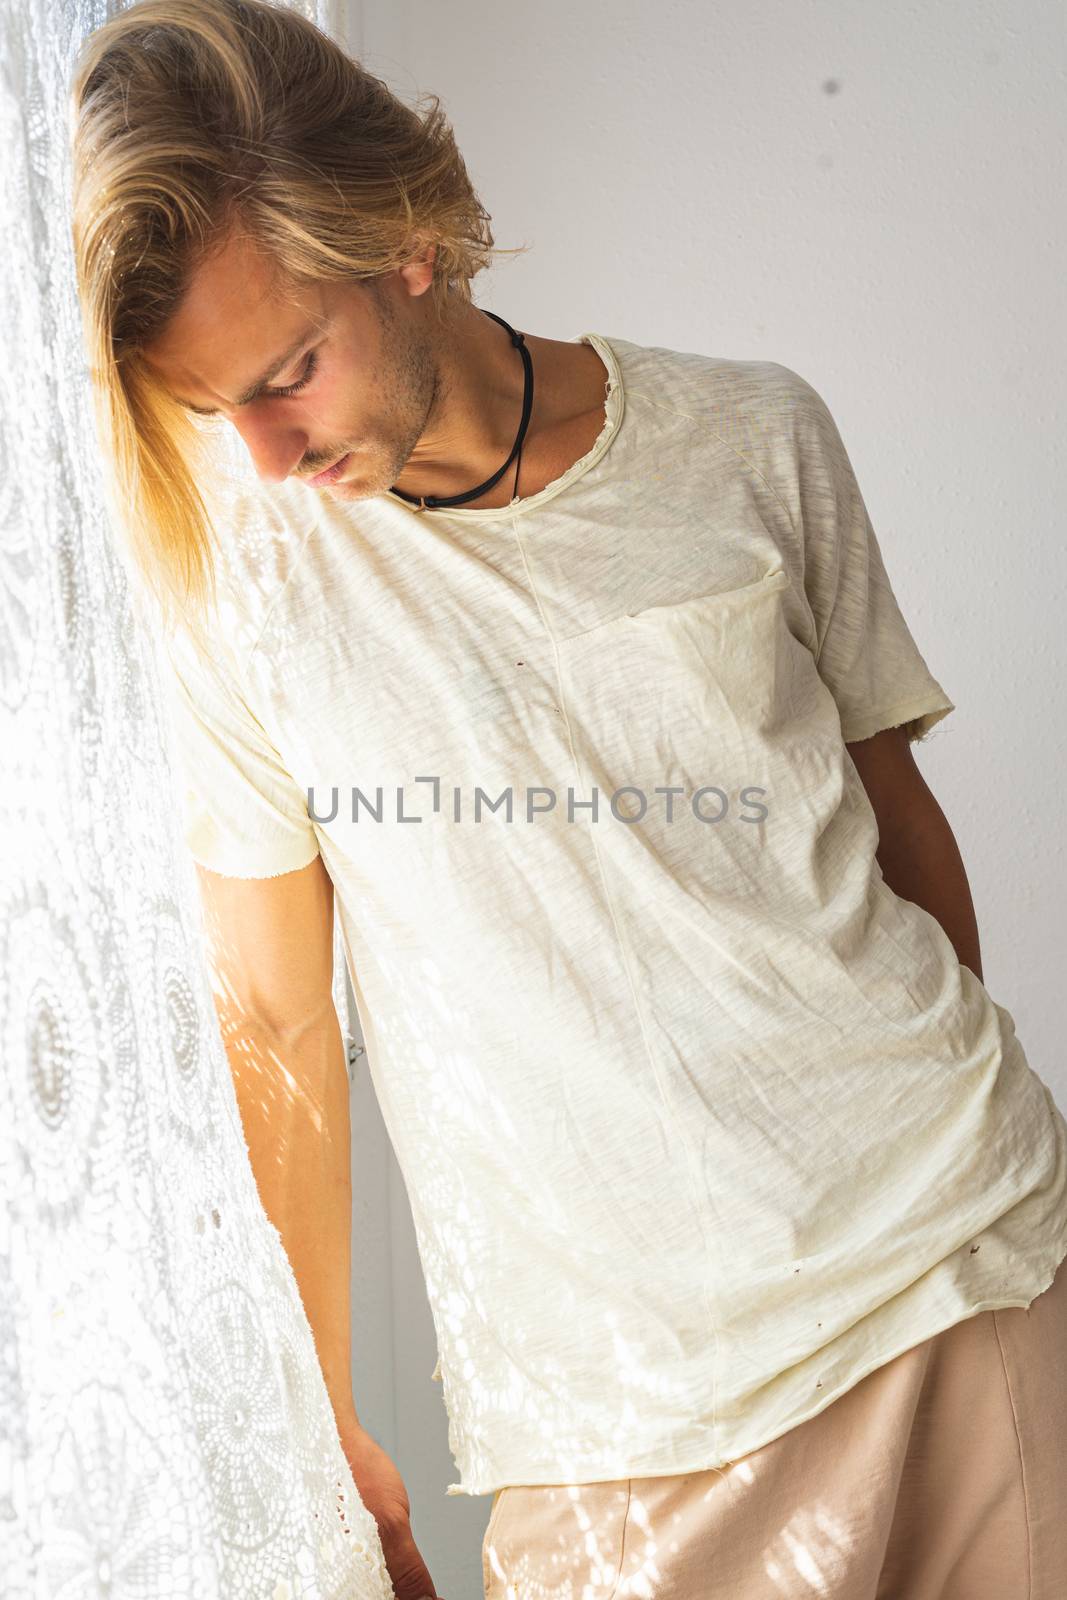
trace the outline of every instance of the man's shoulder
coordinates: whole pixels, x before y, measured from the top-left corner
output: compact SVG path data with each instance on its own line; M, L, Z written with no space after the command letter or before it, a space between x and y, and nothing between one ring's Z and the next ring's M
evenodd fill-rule
M620 362L628 398L703 424L734 448L779 445L794 438L796 418L820 399L805 377L783 363L764 358L741 358L637 343L607 335Z
M287 578L299 561L306 541L321 517L319 496L298 480L290 478L276 484L265 484L247 477L213 483L209 492L209 507L218 542L217 557L219 575L239 594L270 592Z
M303 559L308 542L322 518L320 497L295 478L267 485L249 476L233 476L216 478L204 493L213 531L212 553L217 599L214 624L226 634L230 649L237 657L250 651L272 608Z

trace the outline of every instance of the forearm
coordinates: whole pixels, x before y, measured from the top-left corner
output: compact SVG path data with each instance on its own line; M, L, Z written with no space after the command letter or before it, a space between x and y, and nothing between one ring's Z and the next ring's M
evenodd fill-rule
M896 894L921 906L938 921L953 945L960 963L983 980L977 920L964 865L955 837L943 812L931 796L919 812L911 814L905 827L893 828L882 819L877 857L885 881Z
M325 1021L287 1038L244 1021L238 1026L228 1025L223 1013L223 1032L253 1172L264 1209L282 1238L313 1333L320 1365L339 1427L358 1420L351 1389L350 1348L351 1191L349 1086L344 1045L335 1011Z

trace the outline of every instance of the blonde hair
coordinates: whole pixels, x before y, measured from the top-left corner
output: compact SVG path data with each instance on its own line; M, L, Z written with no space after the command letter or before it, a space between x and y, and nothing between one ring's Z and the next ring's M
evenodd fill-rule
M138 354L162 329L178 305L194 265L223 244L234 223L290 281L373 278L408 262L421 242L435 243L431 292L438 319L458 300L471 304L470 281L499 251L436 94L422 97L423 112L410 108L310 21L273 0L139 0L86 37L72 78L73 232L78 291L112 508L135 564L168 621L215 597L214 526L200 482L209 471L203 426L167 395Z

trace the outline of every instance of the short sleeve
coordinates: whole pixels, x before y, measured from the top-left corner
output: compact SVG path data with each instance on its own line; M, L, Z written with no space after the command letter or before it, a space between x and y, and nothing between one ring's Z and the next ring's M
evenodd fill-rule
M160 663L165 708L173 733L185 841L195 861L224 876L251 878L276 876L308 865L319 852L316 831L308 813L306 794L290 774L246 702L224 652L208 660L183 633L161 640Z
M929 668L903 616L890 583L878 541L837 426L825 402L806 381L790 374L800 387L795 415L799 504L802 518L804 587L815 623L817 670L838 705L844 742L859 742L886 728L904 726L910 742L924 738L955 706Z

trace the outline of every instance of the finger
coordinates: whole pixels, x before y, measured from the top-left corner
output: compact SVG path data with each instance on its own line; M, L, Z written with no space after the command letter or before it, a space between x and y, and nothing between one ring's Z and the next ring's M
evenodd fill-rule
M432 1578L412 1538L408 1538L386 1553L386 1563L397 1600L433 1600L439 1600Z

